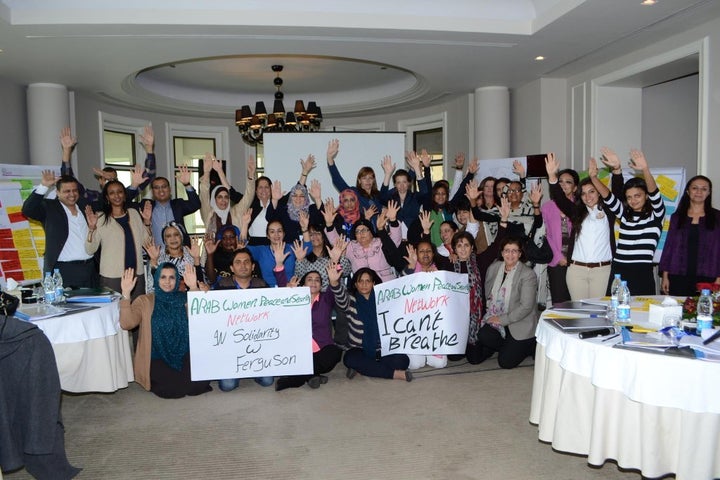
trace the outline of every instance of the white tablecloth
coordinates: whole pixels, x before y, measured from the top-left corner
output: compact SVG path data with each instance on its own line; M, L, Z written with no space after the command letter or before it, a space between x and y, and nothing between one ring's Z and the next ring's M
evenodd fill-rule
M640 470L646 476L653 477L675 472L677 479L697 480L720 478L720 364L697 360L616 349L601 339L581 340L574 334L565 334L541 319L537 331L537 347L530 421L539 426L539 439L550 443L559 451L587 455L589 464L602 465L607 459L615 459L620 467Z
M99 308L70 315L39 320L34 322L48 337L54 349L62 389L71 392L110 392L127 387L128 383L134 380L128 331L121 330L119 323L119 311L117 302L97 304Z

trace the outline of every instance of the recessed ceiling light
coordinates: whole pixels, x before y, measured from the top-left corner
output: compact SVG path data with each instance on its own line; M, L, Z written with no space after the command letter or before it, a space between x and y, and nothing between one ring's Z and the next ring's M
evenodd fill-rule
M641 5L648 6L656 4L658 2L655 0L643 0L641 3Z
M545 59L545 57L541 55L537 56L535 58L536 61L541 61Z

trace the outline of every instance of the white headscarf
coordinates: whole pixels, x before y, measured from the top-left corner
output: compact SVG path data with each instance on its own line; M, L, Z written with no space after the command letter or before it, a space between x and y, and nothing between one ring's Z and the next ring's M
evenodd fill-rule
M221 188L225 190L229 194L229 190L222 185L218 185L212 189L210 200L210 204L212 209L220 219L221 224L225 225L227 223L227 219L230 212L230 204L228 201L228 206L224 209L220 209L217 205L215 198Z

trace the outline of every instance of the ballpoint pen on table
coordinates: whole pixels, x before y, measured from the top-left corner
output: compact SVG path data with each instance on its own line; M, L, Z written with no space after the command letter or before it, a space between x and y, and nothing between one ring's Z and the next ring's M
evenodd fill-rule
M605 342L614 338L618 337L620 334L621 333L617 333L613 335L606 338L601 341L604 342Z

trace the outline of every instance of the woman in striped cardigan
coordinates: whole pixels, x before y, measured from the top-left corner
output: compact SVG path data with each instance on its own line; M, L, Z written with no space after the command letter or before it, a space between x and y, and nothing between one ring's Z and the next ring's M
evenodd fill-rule
M374 286L383 282L373 269L365 267L358 269L351 281L350 293L340 281L341 271L335 263L328 266L327 271L331 289L335 297L336 307L345 312L349 319L349 333L348 337L350 348L345 354L343 361L347 369L347 378L352 379L357 373L373 377L411 381L413 376L408 368L410 359L404 354L381 355L380 340L375 302Z

